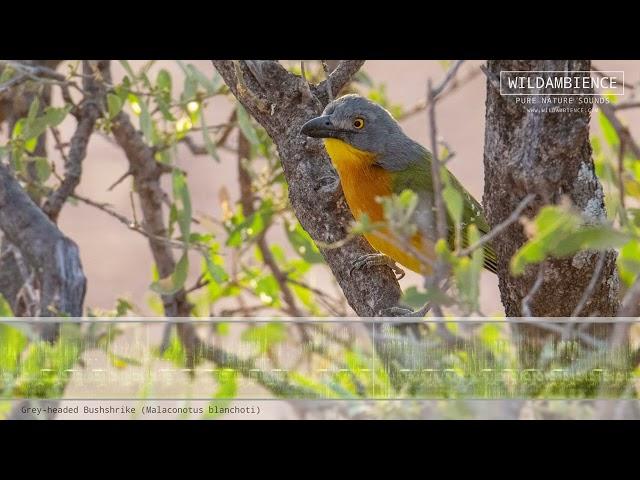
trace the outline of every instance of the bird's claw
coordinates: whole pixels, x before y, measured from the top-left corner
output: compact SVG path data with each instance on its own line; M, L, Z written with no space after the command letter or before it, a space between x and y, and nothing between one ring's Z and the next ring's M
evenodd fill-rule
M380 311L380 316L387 317L402 317L411 316L414 312L413 310L403 307L396 306L392 307L386 308Z
M385 317L416 317L420 318L425 316L429 311L431 307L429 302L422 307L415 311L405 307L396 306L383 309L380 314Z
M352 267L349 271L349 276L351 276L355 270L376 266L387 266L392 269L396 276L396 280L402 279L405 275L404 270L397 265L395 261L386 255L379 253L375 253L373 254L366 254L361 256L354 260Z

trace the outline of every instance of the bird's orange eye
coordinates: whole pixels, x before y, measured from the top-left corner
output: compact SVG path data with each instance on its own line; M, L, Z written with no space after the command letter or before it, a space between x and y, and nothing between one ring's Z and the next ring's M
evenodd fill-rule
M361 129L364 127L365 123L363 119L362 118L358 118L354 120L353 126L357 129Z

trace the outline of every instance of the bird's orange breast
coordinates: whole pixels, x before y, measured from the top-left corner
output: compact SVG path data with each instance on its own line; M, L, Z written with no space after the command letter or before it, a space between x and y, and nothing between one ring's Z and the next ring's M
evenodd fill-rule
M393 193L391 174L375 164L375 155L355 148L346 143L336 139L324 139L325 146L334 166L338 172L346 200L356 220L366 213L372 222L384 222L384 211L382 206L375 198L389 196ZM416 272L427 274L431 271L428 265L424 265L404 248L391 241L381 237L390 237L388 229L384 227L364 236L373 248L387 255L402 265ZM421 236L417 234L412 239L412 246L430 259L434 259L433 250L423 240Z

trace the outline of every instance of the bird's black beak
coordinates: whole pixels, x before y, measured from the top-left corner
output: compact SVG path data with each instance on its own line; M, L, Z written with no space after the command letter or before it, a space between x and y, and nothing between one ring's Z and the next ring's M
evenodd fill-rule
M338 133L338 128L332 123L330 114L311 119L302 126L300 133L307 136L317 138L329 138L336 137Z

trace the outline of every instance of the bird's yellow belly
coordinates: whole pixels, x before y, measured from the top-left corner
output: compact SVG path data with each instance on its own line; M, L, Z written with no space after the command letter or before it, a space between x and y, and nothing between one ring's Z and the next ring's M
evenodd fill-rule
M389 173L383 169L374 165L372 155L354 148L339 140L331 139L325 139L325 145L335 167L338 172L347 203L357 221L365 213L372 222L384 222L384 214L383 207L375 198L392 195L391 177ZM401 241L390 234L385 226L373 232L364 235L373 248L390 257L403 266L413 271L423 274L428 274L432 271L429 263L423 262L401 245ZM411 241L412 247L432 262L435 256L434 251L428 241L422 242L422 235L416 234Z

